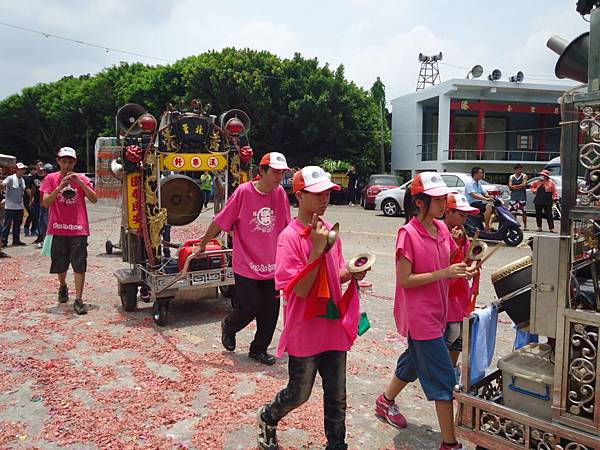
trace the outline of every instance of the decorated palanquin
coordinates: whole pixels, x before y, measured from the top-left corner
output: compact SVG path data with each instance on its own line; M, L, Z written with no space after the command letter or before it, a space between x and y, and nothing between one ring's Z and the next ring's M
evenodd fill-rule
M170 228L190 224L199 216L205 203L199 177L200 173L209 173L211 187L214 192L214 213L218 212L232 191L249 178L253 151L249 143L250 118L243 110L231 109L218 116L210 114L210 105L203 106L199 100L193 100L187 109L169 104L158 121L141 106L136 104L127 104L120 108L116 116L117 142L122 148L121 157L111 165L122 179L123 210L121 232L122 260L131 263L132 269L115 271L123 307L128 312L136 309L138 288L154 303L153 312L155 321L162 326L165 322L170 300L181 290L197 297L215 295L218 287L225 294L233 283L230 251L224 241L215 241L200 260L184 266L166 255L173 248L178 248L180 255L188 255L193 260L193 253L177 247L194 247L196 240L177 245L170 241Z

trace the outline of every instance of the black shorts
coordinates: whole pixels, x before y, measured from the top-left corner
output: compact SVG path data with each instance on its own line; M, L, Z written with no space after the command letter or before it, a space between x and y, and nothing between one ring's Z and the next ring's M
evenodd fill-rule
M481 214L483 215L485 213L486 209L488 203L483 201L477 200L479 201L474 201L469 205L471 206L479 209Z
M65 236L55 235L52 237L51 256L51 261L50 274L62 273L67 271L70 263L75 273L85 273L87 269L87 236Z

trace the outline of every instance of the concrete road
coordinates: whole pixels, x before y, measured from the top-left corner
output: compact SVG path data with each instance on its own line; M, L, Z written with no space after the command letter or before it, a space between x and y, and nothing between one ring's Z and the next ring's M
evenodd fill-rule
M75 316L70 303L61 305L56 302L57 280L48 274L49 262L34 246L7 248L13 258L0 260L0 448L80 449L149 448L243 449L256 447L255 411L286 384L287 367L285 358L272 367L264 367L246 357L255 328L253 324L238 335L238 350L229 354L220 345L220 320L231 308L225 298L173 303L166 328L156 327L151 318L151 305L140 303L137 311L128 314L122 310L113 271L126 266L119 254L105 255L104 248L107 238L117 243L121 211L116 206L90 206L93 233L89 245L89 264L85 296L92 309L86 316ZM386 218L380 213L347 206L331 206L325 218L340 223L345 257L369 250L377 255L377 263L368 278L373 284L372 291L363 293L361 308L369 314L372 328L358 340L349 354L347 377L348 396L347 435L351 449L434 449L441 439L433 405L426 401L418 382L407 388L397 401L410 422L407 429L399 431L374 419L373 402L392 375L397 358L407 345L396 332L393 319L394 271L394 247L396 232L403 218ZM324 448L322 390L318 380L310 400L280 423L279 432L281 448ZM484 268L479 302L485 304L495 299L489 276L492 271L528 253L526 248L501 248ZM193 224L172 230L173 242L198 236L213 216L207 210ZM497 356L510 352L515 334L503 314L498 327ZM272 348L273 352L283 325L280 318ZM69 285L73 299L73 281L69 275Z

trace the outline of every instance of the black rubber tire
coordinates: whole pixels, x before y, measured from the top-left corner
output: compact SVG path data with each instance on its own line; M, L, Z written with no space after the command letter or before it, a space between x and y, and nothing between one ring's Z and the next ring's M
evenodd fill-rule
M401 210L400 206L396 200L392 199L386 199L382 204L381 208L384 215L390 217L395 217L400 215L401 214Z
M137 306L137 296L138 286L135 284L127 284L120 287L120 293L121 303L124 311L128 312L132 312L136 310Z
M152 309L152 313L154 322L159 326L165 326L167 323L167 319L169 307L169 301L165 300L158 300L154 302Z
M107 240L105 244L105 248L106 254L111 255L113 250L113 245L111 241L109 240Z
M509 246L517 247L523 240L523 230L519 227L512 227L507 230L503 240Z
M375 204L370 204L365 202L364 209L367 210L374 210L375 208Z
M234 292L235 286L233 285L228 285L224 286L219 286L219 290L222 296L226 298L231 298L234 296Z

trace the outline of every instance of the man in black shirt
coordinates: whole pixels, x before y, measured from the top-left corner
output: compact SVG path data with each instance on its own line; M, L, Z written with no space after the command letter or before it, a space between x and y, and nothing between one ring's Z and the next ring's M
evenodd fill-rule
M25 195L24 200L25 205L24 205L28 212L28 216L24 225L24 233L26 236L31 235L39 235L38 225L40 202L39 187L45 175L43 168L43 162L40 160L36 160L32 171L29 176L25 177L26 184L28 195ZM36 244L38 241L36 238Z
M349 206L353 206L356 198L356 191L357 187L358 175L355 166L351 165L346 174L349 180L348 182L348 186Z

